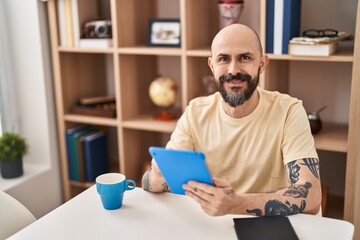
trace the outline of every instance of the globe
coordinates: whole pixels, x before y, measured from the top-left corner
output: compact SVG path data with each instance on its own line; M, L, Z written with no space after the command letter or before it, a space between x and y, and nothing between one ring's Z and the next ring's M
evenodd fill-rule
M152 81L149 87L149 95L152 102L157 106L161 108L162 108L162 112L154 117L157 119L162 120L170 120L175 118L176 117L170 115L166 110L166 108L170 107L172 105L176 102L178 94L178 88L177 83L173 79L169 77L161 76Z

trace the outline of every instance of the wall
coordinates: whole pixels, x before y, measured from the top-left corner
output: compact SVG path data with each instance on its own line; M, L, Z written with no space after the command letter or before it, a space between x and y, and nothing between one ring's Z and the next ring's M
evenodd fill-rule
M34 0L3 0L5 5L9 27L8 35L10 46L10 52L14 67L14 74L21 132L28 141L30 146L30 154L24 158L24 163L32 165L42 166L46 170L7 190L8 193L16 198L21 202L38 218L57 207L62 203L62 197L60 181L60 172L58 162L58 155L54 105L53 101L50 55L47 29L46 10L46 4L40 1ZM25 165L25 175L27 170Z

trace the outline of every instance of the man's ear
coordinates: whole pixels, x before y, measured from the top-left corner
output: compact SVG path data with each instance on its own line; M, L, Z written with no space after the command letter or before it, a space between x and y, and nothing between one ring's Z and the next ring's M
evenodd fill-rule
M260 68L260 73L262 73L265 69L269 62L269 59L267 55L265 54L261 57Z
M211 57L208 57L208 65L214 75L214 69L213 68L212 61Z

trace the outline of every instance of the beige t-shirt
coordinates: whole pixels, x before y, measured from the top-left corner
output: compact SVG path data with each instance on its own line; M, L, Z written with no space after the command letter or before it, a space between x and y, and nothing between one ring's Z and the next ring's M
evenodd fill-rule
M196 98L189 103L180 119L166 147L174 149L204 151L209 169L213 177L227 179L231 184L236 192L243 193L252 193L269 192L289 186L285 164L294 160L305 158L318 158L306 113L300 100L278 92L271 92L258 88L260 98L259 103L255 110L246 117L237 119L229 117L222 108L222 97L218 92L209 96Z

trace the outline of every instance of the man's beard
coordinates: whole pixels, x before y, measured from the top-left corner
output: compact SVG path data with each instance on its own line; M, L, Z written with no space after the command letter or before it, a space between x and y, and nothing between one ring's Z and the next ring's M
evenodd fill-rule
M235 107L241 105L245 102L250 98L257 87L259 82L259 78L260 70L259 68L257 76L253 77L252 79L250 75L238 73L238 74L234 76L235 75L230 74L226 76L224 75L220 77L218 82L216 83L218 88L218 90L222 96L225 102L229 104L231 107ZM237 91L232 91L229 93L225 90L224 83L226 82L230 82L233 81L246 82L246 88L242 89L239 89L239 87L233 87L233 90L238 89Z

